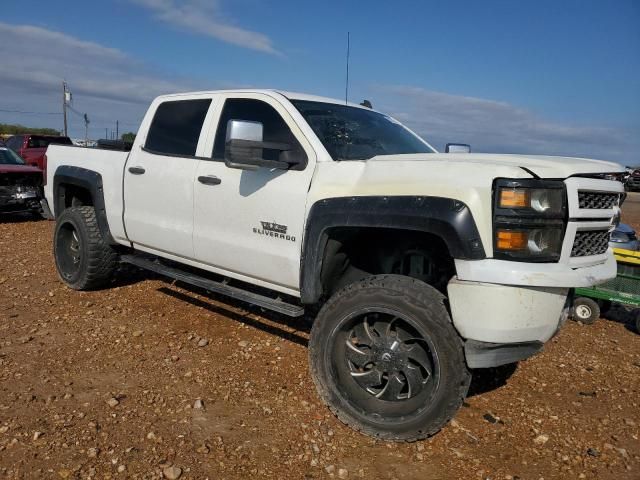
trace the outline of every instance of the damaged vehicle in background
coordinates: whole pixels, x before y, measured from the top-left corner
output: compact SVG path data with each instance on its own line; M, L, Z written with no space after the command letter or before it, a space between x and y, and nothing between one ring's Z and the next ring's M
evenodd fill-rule
M30 212L40 214L42 210L41 204L42 194L43 172L38 168L26 165L23 159L10 149L0 142L0 214L18 212Z

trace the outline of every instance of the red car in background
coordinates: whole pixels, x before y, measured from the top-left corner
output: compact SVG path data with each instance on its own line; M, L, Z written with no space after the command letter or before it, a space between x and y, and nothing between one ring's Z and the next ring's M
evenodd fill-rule
M30 211L34 213L41 213L42 186L43 178L42 170L36 167L26 165L24 161L13 151L0 142L0 213L4 213L24 211Z
M40 135L34 134L24 134L22 135L15 135L6 140L6 145L21 157L27 165L37 167L44 171L46 170L45 159L46 150L49 144L72 145L70 138L65 136Z

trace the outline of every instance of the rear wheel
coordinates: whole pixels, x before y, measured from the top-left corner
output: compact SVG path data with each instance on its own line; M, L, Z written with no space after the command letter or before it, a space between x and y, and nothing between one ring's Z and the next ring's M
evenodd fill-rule
M591 298L583 297L579 297L574 300L573 315L573 319L589 325L594 323L600 316L600 308L597 302Z
M69 208L63 212L57 220L54 236L54 254L57 271L61 279L70 287L77 290L87 290L103 287L110 281L117 266L117 254L113 248L105 242L98 225L94 208L89 206L82 206Z
M418 280L396 275L382 275L368 278L345 287L334 295L323 307L314 323L311 334L309 352L312 375L320 396L341 421L355 429L372 436L388 440L411 441L427 437L435 433L454 416L466 395L471 377L465 363L461 340L452 325L443 302L444 296L432 287Z

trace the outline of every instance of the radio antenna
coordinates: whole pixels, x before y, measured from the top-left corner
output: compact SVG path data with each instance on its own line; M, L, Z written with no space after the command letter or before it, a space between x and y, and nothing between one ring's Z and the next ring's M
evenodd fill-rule
M349 70L350 48L350 32L348 32L347 37L347 43L346 64L346 75L345 96L345 106L348 102L348 98L349 80Z

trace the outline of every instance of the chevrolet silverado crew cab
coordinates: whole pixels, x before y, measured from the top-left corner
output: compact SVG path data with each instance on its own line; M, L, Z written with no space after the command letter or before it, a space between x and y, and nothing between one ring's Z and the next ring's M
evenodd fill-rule
M290 316L316 311L309 342L310 371L320 397L343 422L364 433L388 440L414 440L434 434L454 415L466 396L473 370L515 362L534 355L561 327L571 306L572 288L593 285L616 276L615 260L608 245L610 231L619 219L624 185L614 180L624 169L616 163L572 158L439 152L393 118L371 109L320 97L269 90L232 90L170 95L155 98L143 120L130 153L50 145L45 196L56 220L53 255L61 279L71 288L81 290L107 287L120 261Z

